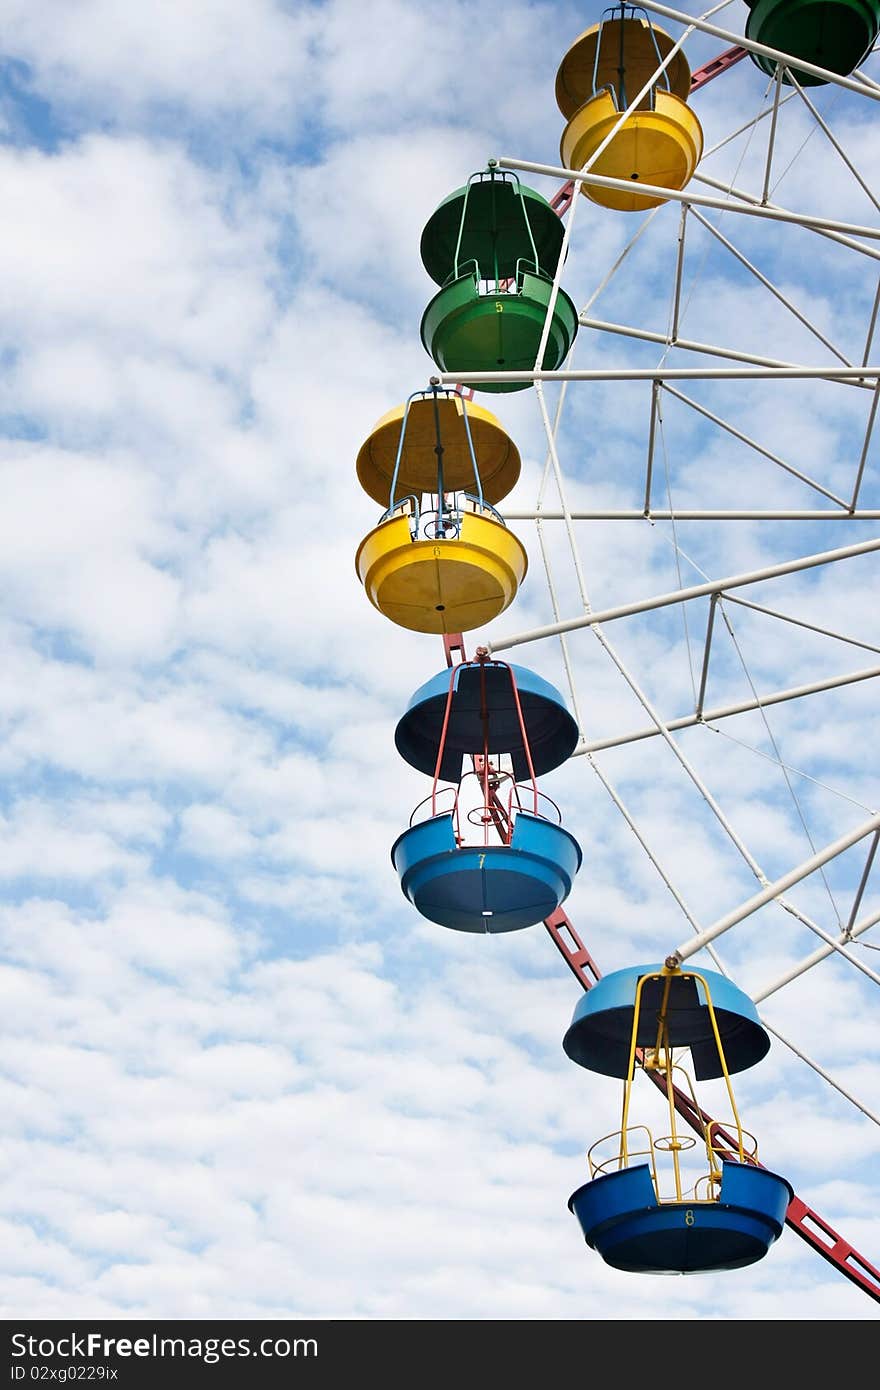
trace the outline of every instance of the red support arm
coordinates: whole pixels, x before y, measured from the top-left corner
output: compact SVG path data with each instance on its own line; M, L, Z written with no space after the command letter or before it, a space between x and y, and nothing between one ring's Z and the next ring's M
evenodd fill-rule
M749 50L737 45L725 51L715 58L692 73L690 90L691 94L724 72L747 56Z

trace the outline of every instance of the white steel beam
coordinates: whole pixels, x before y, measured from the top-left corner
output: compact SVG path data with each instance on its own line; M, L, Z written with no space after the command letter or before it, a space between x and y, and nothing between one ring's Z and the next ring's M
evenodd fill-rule
M880 677L880 665L840 676L777 691L755 698L710 709L665 721L663 726L668 730L673 731L702 724L706 724L742 713L874 678ZM658 736L661 731L656 727L648 727L604 739L579 742L570 756L574 757L628 744Z
M673 347L679 350L705 354L770 368L796 367L794 363L747 353L713 344L708 344L675 336L671 341L667 334L590 317L583 310L578 317L579 326L658 344L666 348Z
M736 595L731 594L725 597L727 603L748 609L815 633L880 655L880 646L860 640L846 634L808 622L804 619L772 609Z
M832 954L834 948L830 945L826 944L794 966L783 975L756 993L751 996L756 1005L789 983ZM844 945L849 941L857 938L880 921L880 909L840 934L837 940L839 945Z
M880 812L803 862L694 937L678 946L666 959L668 968L675 968L719 936L773 900L778 898L789 888L800 882L816 870L844 852L866 836L880 828Z
M431 376L430 385L443 385L516 382L527 383L554 381L701 380L770 380L774 379L848 381L863 379L880 380L880 365L845 367L802 366L771 368L672 368L664 366L653 368L563 369L551 371L525 370L444 372Z
M724 182L706 175L701 168L693 175L694 181L717 189L729 197L733 197L755 206L760 206L758 198L754 195L739 189L729 182ZM826 229L818 229L818 234L856 251L869 258L880 259L880 250L865 245L854 238ZM768 203L769 208L777 205Z
M852 76L872 87L880 93L880 84L873 78L869 76L858 68L853 69Z
M880 380L874 390L873 399L868 421L859 463L857 469L855 482L849 505L852 510L856 507L867 461L868 452L877 412L878 402L878 394L880 394Z
M852 930L863 896L869 878L880 839L880 831L874 835L865 864L860 882L857 889L845 931L850 934Z
M849 546L810 555L776 565L678 590L628 604L620 605L540 627L486 644L487 652L492 653L530 641L552 636L578 628L587 627L686 601L817 566L874 552L880 549L880 539L873 539Z
M832 520L849 521L872 521L880 519L879 509L805 509L775 510L741 509L720 510L706 509L688 509L674 510L653 508L649 510L603 508L573 509L565 515L559 510L505 509L504 516L507 521L560 521L567 515L573 520L650 521L721 521L762 520L807 522Z
M867 363L878 315L878 308L880 308L880 279L878 279L878 285L876 290L869 323L864 352L862 358L863 363Z
M774 85L774 100L772 110L772 118L766 158L764 182L762 196L760 201L762 206L767 206L769 196L772 160L775 143L776 132L783 78L786 70L783 65L778 65Z
M818 230L827 230L875 239L880 238L880 229L792 211L774 206L746 203L741 206L728 200L694 193L690 190L680 191L639 181L638 192L665 201L677 201L737 214L757 217L779 222L786 222ZM498 167L534 173L560 180L571 181L633 194L634 186L631 180L625 180L564 167L502 156L493 161Z

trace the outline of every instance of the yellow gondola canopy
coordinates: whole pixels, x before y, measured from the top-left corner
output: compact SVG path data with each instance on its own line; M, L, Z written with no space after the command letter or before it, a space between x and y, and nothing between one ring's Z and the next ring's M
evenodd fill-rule
M666 32L646 20L637 18L606 19L583 32L573 43L560 64L556 78L556 97L559 108L566 119L570 119L581 106L604 87L612 87L617 94L620 108L628 107L673 47L673 40ZM691 84L691 70L683 54L679 49L655 84L658 90L667 90L682 100L688 100ZM644 107L650 105L650 90L638 105Z
M383 507L391 505L391 489L405 415L406 423L395 489L395 501L407 495L437 494L438 488L437 428L442 446L442 472L444 491L477 493L479 489L474 474L474 456L478 466L483 499L494 505L512 490L520 476L521 453L493 413L456 393L411 400L408 412L406 405L399 405L382 416L357 454L357 477L366 494ZM468 441L468 427L473 448L473 458Z

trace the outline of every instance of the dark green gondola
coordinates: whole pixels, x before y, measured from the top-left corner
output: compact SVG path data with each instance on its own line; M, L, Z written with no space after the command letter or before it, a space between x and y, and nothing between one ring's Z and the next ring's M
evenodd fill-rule
M880 33L880 0L746 0L750 10L745 32L747 38L843 76L849 76L870 52ZM826 79L798 70L794 60L791 65L801 86L823 85ZM753 62L769 75L775 75L776 60L751 52Z
M563 226L547 200L520 182L516 175L490 167L471 176L467 184L444 199L426 224L421 239L421 254L426 270L441 288L427 306L420 324L423 346L443 372L532 371L537 360L563 241ZM544 371L558 369L571 349L578 327L577 312L570 298L560 288L552 312L541 366ZM496 393L528 389L530 382L475 382L478 389Z

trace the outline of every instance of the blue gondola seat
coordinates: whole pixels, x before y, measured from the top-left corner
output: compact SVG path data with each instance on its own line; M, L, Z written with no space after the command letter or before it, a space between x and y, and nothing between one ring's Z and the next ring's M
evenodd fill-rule
M540 816L521 810L515 816L510 844L463 845L458 842L452 812L438 815L409 827L393 844L391 857L405 895L425 918L447 927L466 932L508 932L532 926L552 914L568 895L583 858L579 844L566 829Z
M648 1273L691 1273L739 1269L760 1260L783 1231L786 1211L795 1194L786 1179L761 1167L728 1160L723 1163L720 1192L716 1199L658 1202L648 1162L596 1177L573 1192L568 1205L580 1224L586 1243L596 1250L607 1264L624 1271Z

